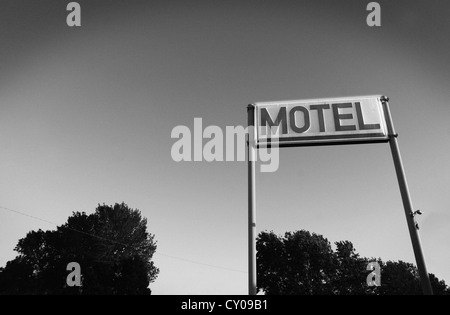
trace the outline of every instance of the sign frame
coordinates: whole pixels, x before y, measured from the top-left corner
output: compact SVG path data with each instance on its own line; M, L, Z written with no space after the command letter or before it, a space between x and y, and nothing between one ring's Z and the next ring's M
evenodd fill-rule
M389 141L388 128L385 118L385 114L381 100L383 95L370 95L368 96L362 96L315 99L281 101L271 102L259 102L248 105L254 108L254 116L253 121L257 122L257 126L254 130L254 140L258 148L270 145L271 140L259 139L260 129L259 123L261 118L259 109L266 109L269 107L290 107L294 105L339 105L346 103L358 103L359 108L358 123L361 118L363 124L364 123L361 104L363 100L368 100L375 101L380 120L380 125L379 132L361 132L361 129L352 131L339 131L340 134L338 135L329 131L324 133L324 135L317 135L317 131L315 135L307 136L304 135L295 137L278 137L276 142L278 147L284 147L311 146L353 144L372 143L377 142L381 143ZM322 109L322 124L324 124L324 112ZM331 111L331 106L327 107Z
M385 122L386 129L386 139L373 139L369 138L359 141L351 140L353 141L320 142L288 143L277 143L279 147L307 146L324 145L346 145L351 144L384 143L389 142L402 200L406 219L409 232L421 283L422 290L425 295L432 295L433 293L421 245L417 224L414 217L415 213L412 203L401 157L397 139L398 135L395 131L389 107L389 98L382 95L362 97L377 97L381 103ZM255 120L258 122L255 110L258 103L247 105L247 120L249 132L247 139L248 159L248 285L249 295L256 295L257 291L256 278L257 278L256 249L256 185L255 175L256 167L256 151L261 147L272 145L270 141L264 144L258 143L256 134L258 128L255 124ZM353 97L349 98L337 98L333 100L352 99L356 99L359 97ZM286 102L280 102L279 103L286 104Z

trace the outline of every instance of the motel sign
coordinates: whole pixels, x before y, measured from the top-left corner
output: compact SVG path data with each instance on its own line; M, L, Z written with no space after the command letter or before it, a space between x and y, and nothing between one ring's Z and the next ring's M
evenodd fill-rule
M258 145L265 145L273 136L280 146L287 146L336 143L334 142L388 141L388 135L386 123L383 112L383 106L380 100L380 96L366 96L360 97L310 100L278 102L255 103L255 121L257 122L256 141ZM271 133L272 128L276 126L275 133Z
M249 131L248 144L248 243L249 295L256 294L256 224L255 217L256 213L255 164L256 149L269 146L288 147L322 145L355 144L382 142L389 142L401 194L409 232L424 294L431 295L432 290L420 242L417 225L414 220L415 212L411 200L395 131L391 116L387 97L380 95L353 97L271 102L261 102L250 104L247 108L247 115Z

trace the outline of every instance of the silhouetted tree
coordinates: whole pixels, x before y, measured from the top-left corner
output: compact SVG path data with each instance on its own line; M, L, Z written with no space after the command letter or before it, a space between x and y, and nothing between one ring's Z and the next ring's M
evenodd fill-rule
M294 232L288 232L283 236L279 236L271 232L261 232L257 239L257 271L258 275L257 282L258 289L266 294L301 295L324 294L347 295L411 295L422 294L418 272L417 268L412 264L401 261L397 262L389 261L385 263L380 259L362 257L358 254L350 241L335 242L337 251L333 251L328 240L321 235L302 230ZM378 262L381 268L381 287L368 287L366 280L371 271L366 270L368 263L374 261ZM450 294L450 290L443 280L439 280L435 275L429 274L434 294Z
M85 213L75 212L64 225L57 227L56 231L30 231L24 239L20 239L15 249L19 254L15 259L7 263L4 269L0 270L0 294L150 294L149 284L155 280L159 272L151 259L156 249L156 243L153 235L147 232L147 219L142 218L139 210L130 209L125 203L112 205L99 205L93 214L89 215ZM65 270L70 262L80 263L82 276L82 287L69 287L65 282L70 271Z
M380 295L423 295L421 287L419 273L417 267L410 263L399 261L397 262L390 261L381 264L382 272L382 285L377 289ZM450 294L450 289L443 280L439 280L435 275L430 273L429 276L433 292L436 295L446 295Z
M333 294L331 284L332 280L330 276L335 274L335 266L333 262L333 252L331 246L328 240L319 235L302 230L293 233L287 232L283 237L279 237L272 232L268 233L261 233L258 238L257 245L258 288L262 290L267 294L299 294L303 295L322 294Z
M356 251L352 243L348 241L335 242L336 248L334 255L334 261L336 265L336 273L333 277L334 280L333 285L333 290L334 294L345 295L354 295L373 294L372 288L367 286L366 281L367 275L371 272L366 270L367 264L369 263L369 259L360 256ZM375 261L375 259L371 259L370 261Z
M416 267L413 264L401 261L396 262L388 261L382 265L382 286L378 289L380 294L387 295L413 295L422 294L419 278L418 271Z

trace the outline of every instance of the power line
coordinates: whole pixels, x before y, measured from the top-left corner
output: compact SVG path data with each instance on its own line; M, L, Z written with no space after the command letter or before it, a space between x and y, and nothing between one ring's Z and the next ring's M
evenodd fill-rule
M165 254L159 252L155 252L155 254L163 256L174 259L180 260L191 263L205 266L214 268L221 269L229 271L243 273L248 273L246 272L241 270L233 269L226 267L219 266L215 265L208 264L196 261L178 257Z
M57 224L53 222L36 217L25 213L20 211L15 210L1 206L0 207L0 208L14 213L19 214L23 216L29 217L37 220L57 226Z
M155 252L154 254L190 263L228 271L235 272L243 273L247 273L247 272L240 270L209 264L193 260L183 258L158 252ZM129 247L129 245L122 243L93 234L69 227L66 226L65 228L81 234L102 240L110 242L127 247ZM0 208L11 212L50 224L54 225L58 227L57 223L40 218L26 213L21 211L11 209L0 205Z
M113 240L112 240L93 234L89 233L76 229L67 226L63 227L66 228L75 232L106 241L118 244L124 246L128 247L130 246ZM1 208L7 210L14 213L22 215L28 217L47 223L54 225L58 227L58 224L54 223L54 222L39 218L40 217L33 216L20 211L15 210L1 206L0 207Z

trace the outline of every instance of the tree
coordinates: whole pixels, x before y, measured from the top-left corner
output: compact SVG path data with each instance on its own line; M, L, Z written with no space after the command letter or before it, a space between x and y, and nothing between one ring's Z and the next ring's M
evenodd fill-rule
M399 261L397 262L389 261L382 265L382 286L378 288L379 294L386 295L421 295L422 293L419 274L417 267L410 263ZM434 295L446 295L450 294L450 289L443 280L439 280L434 274L429 274L430 281Z
M331 245L327 239L320 235L301 230L294 232L288 232L283 236L278 236L272 232L261 232L257 239L257 270L258 274L257 283L258 290L262 291L266 294L302 295L323 294L348 295L410 295L422 294L421 286L417 268L412 264L401 261L389 261L385 263L380 259L362 257L358 254L350 241L335 242L336 250L332 250ZM378 262L381 270L381 287L371 287L367 285L366 279L370 272L367 268L368 262ZM430 279L434 294L450 294L450 290L443 280L439 280L434 274L430 274Z
M261 233L258 238L257 245L258 289L263 291L267 294L299 294L303 295L322 294L332 294L331 285L332 278L329 276L335 274L335 266L333 263L333 252L331 248L331 244L322 236L302 230L293 233L288 232L282 237L276 236L273 232L267 233Z
M357 253L352 243L348 241L335 242L336 248L334 255L334 261L336 265L336 273L333 277L333 293L341 295L361 295L374 293L367 285L365 280L369 272L366 269L369 259L362 257ZM374 261L375 259L369 260Z
M4 269L0 270L0 294L150 294L149 284L155 280L159 272L151 259L156 250L156 242L153 235L147 232L147 220L142 218L139 210L130 209L125 203L109 206L104 204L98 206L93 214L89 215L83 212L76 212L68 218L67 222L53 231L30 231L24 239L20 239L15 249L19 254L15 259L7 263ZM65 270L69 262L76 262L81 266L82 282L82 287L68 287L66 281L69 271Z
M418 270L413 264L401 261L396 262L388 261L382 265L382 285L379 289L380 294L385 295L415 295L422 294L419 277Z

